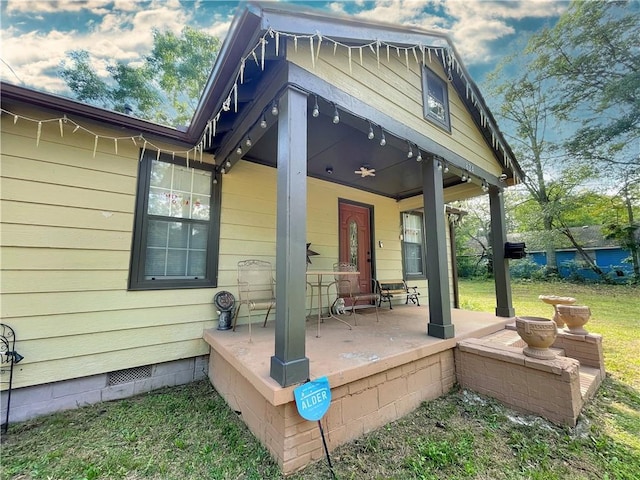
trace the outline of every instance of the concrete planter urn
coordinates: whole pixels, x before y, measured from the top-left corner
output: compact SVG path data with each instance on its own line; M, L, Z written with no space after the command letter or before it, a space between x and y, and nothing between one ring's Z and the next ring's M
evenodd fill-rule
M589 333L583 328L590 318L591 314L590 308L588 306L578 305L557 305L558 314L566 326L564 330L568 333L578 335L586 335Z
M523 350L523 354L530 357L540 359L554 359L557 354L548 348L554 343L557 333L557 327L555 322L549 319L538 317L516 317L516 329L518 334L527 345Z
M539 298L542 302L552 305L554 309L554 313L553 320L556 324L559 329L564 326L560 317L557 309L558 305L571 305L576 303L576 299L572 297L564 297L552 295L540 295Z

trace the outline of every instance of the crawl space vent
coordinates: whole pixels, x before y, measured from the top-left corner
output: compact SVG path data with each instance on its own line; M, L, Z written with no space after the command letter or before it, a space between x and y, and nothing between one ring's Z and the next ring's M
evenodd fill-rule
M132 382L151 377L152 368L151 364L146 366L136 367L117 371L109 372L107 382L108 386L110 386Z

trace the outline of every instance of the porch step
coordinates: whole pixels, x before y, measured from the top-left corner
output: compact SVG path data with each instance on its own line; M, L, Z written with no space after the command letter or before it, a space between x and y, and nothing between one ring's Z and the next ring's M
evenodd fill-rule
M481 338L483 341L489 344L494 344L507 346L511 347L522 348L526 347L526 342L523 341L515 330L507 329L489 335ZM566 357L564 349L554 348L549 348L559 356Z
M584 402L590 400L595 394L599 386L602 381L600 369L586 366L580 364L579 376L580 374L580 383L581 395Z
M581 395L584 403L593 397L602 381L602 375L600 369L581 364L579 368L580 385ZM527 345L520 337L515 330L515 324L509 324L505 330L483 337L482 340L489 344L494 344L521 348ZM550 349L556 352L558 356L566 356L564 349L552 348Z

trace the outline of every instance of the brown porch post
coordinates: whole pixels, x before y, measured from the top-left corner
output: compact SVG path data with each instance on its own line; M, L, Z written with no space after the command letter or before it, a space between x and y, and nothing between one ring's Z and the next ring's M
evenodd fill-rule
M497 316L506 317L513 317L515 314L512 304L512 296L510 283L509 260L505 258L505 247L506 239L505 216L504 201L501 189L495 186L490 186L489 191L491 226L492 249L493 255L493 267L497 306L495 311Z
M452 323L449 286L446 235L445 206L444 202L442 173L438 168L433 156L422 162L423 188L424 224L426 235L426 267L428 284L429 312L428 335L444 339L454 337L454 327Z
M305 354L305 300L306 240L307 166L307 94L293 87L288 87L279 100L277 162L277 227L276 250L276 304L275 355L271 357L270 376L283 387L302 382L309 378L309 361Z

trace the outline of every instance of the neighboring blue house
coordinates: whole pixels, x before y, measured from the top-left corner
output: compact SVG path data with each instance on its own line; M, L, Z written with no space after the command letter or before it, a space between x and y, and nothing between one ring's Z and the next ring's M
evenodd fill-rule
M630 261L630 251L619 246L614 240L606 239L602 234L600 225L570 228L577 241L595 262L598 267L614 280L625 282L633 275L633 267ZM582 257L564 236L559 241L556 251L556 259L560 277L565 278L573 278L585 280L599 280L598 276L586 263ZM535 234L524 233L520 234L508 235L510 241L524 241L527 245L527 258L542 266L546 266L546 253L543 246L538 241Z

